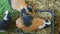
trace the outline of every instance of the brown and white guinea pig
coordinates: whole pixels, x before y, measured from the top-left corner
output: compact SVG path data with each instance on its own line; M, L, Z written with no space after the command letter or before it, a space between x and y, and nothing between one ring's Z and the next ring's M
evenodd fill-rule
M22 19L23 18L18 18L16 21L16 26L21 29L25 32L29 32L35 30L42 29L47 27L52 24L51 23L48 19L47 21L43 19L37 18L33 18L32 22L31 23L33 24L30 24L30 22L27 23L31 25L29 26L25 26L27 25L22 23L24 23ZM27 21L26 20L26 22L27 22Z

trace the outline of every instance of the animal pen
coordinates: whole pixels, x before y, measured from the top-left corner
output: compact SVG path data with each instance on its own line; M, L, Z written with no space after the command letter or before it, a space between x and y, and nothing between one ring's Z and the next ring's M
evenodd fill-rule
M51 18L50 19L51 19L51 31L50 34L54 34L54 13L53 10L35 10L36 13L47 13L47 12L50 13L51 16L50 16ZM3 1L3 0L0 0L1 6L0 6L1 8L0 8L0 11L3 11L7 9L7 10L11 10L11 6L8 4L9 1ZM36 34L37 31L34 32ZM4 2L3 4L2 2ZM3 10L3 9L5 9ZM6 7L5 6L6 6ZM1 13L1 12L0 12ZM2 14L1 14L2 15ZM43 32L44 33L44 32ZM30 33L29 34L30 34ZM41 34L41 33L40 34Z
M51 30L50 34L54 34L54 12L51 10L35 10L36 12L37 14L37 12L42 13L46 12L47 14L47 12L51 14ZM43 34L45 32L41 32L38 34ZM37 31L36 29L35 34L37 34L38 30ZM29 32L28 34L33 34ZM20 30L19 28L18 31ZM45 33L47 34L47 32ZM27 34L26 32L25 34ZM47 29L48 29L48 28L47 27ZM48 32L49 32L49 31L48 30ZM20 32L19 31L19 33L20 33Z

